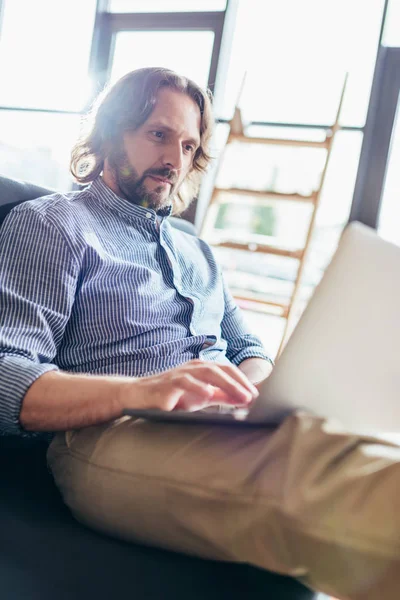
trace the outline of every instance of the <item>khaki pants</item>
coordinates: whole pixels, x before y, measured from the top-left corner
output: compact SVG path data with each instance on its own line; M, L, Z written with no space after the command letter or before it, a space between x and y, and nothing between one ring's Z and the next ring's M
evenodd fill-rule
M160 424L125 418L109 424L57 435L50 446L48 456L49 464L65 502L78 520L95 529L126 540L137 541L213 559L244 562L298 578L302 583L337 597L355 600L400 600L400 446L372 437L351 435L334 429L323 420L303 414L290 416L277 430L236 428L216 426Z

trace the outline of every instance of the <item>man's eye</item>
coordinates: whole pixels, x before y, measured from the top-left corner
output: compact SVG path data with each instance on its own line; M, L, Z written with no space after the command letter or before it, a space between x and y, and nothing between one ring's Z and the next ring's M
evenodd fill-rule
M159 139L163 139L164 137L164 133L161 131L152 131L151 134L155 137Z
M187 152L194 153L195 149L193 145L189 144L187 144L183 147L185 147L185 151Z

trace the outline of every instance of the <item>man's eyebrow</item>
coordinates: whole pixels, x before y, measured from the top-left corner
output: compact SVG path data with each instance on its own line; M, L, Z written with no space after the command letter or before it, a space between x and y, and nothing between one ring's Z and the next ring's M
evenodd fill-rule
M175 130L167 125L160 122L149 122L148 125L150 128L154 128L169 132L170 133L175 133ZM194 138L189 136L185 141L192 143L196 146L196 148L200 146L200 138Z

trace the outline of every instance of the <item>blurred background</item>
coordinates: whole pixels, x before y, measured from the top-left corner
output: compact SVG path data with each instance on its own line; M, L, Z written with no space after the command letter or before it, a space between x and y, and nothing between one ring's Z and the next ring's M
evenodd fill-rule
M378 229L381 236L400 245L400 121L398 114L400 81L400 0L0 0L0 174L58 190L74 189L68 168L70 150L80 130L81 118L101 89L131 70L145 66L166 66L213 90L216 124L213 146L214 162L193 205L185 216L195 223L198 233L212 243L231 288L245 312L251 327L261 336L270 354L276 358L284 336L289 335L331 258L346 222L356 219ZM231 119L238 104L246 140L233 140ZM337 127L333 129L347 72L348 77ZM300 141L298 145L282 144L279 140ZM302 199L314 196L318 201L316 205ZM279 142L259 144L260 137ZM323 143L335 133L328 150ZM209 207L217 189L218 201ZM291 310L296 288L296 310Z

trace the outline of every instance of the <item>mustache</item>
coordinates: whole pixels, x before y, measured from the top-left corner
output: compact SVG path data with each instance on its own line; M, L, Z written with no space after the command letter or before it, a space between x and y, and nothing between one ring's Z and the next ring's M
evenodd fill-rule
M158 169L150 169L144 172L143 178L146 176L154 176L159 177L165 179L167 179L172 185L175 184L178 178L178 174L174 171L170 169L166 168L162 168Z

